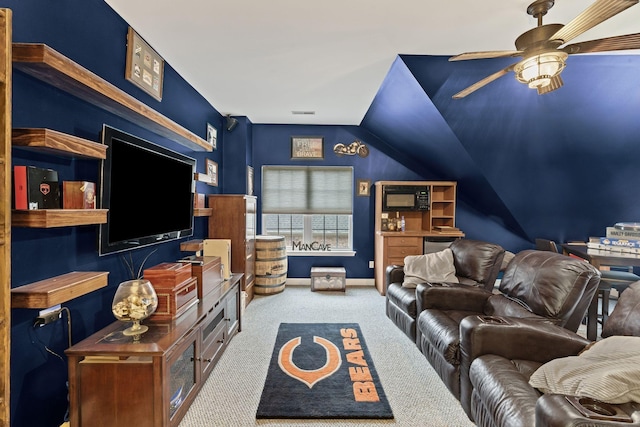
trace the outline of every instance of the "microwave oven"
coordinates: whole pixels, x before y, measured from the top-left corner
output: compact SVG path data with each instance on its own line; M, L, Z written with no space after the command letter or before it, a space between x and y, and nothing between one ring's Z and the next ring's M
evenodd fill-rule
M430 195L428 186L404 185L396 186L384 186L382 197L382 211L425 211L429 210L430 204Z

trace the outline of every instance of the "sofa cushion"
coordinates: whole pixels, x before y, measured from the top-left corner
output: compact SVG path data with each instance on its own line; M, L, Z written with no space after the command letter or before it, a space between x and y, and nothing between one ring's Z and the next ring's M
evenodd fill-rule
M587 397L609 403L623 403L631 401L640 403L640 337L618 336L612 336L592 344L589 348L578 355L556 359L541 366L531 377L529 381L530 385L546 393L563 394L567 395Z
M594 276L600 275L593 266L582 260L574 259L567 256L546 251L525 250L518 253L506 268L499 288L502 293L523 303L534 313L547 318L558 319L563 326L575 309L576 301L580 301Z
M404 277L403 286L409 288L415 288L419 283L432 282L458 282L457 278L451 249L447 248L441 251L422 255L410 256L405 257L404 262Z
M620 296L611 315L608 318L603 327L602 336L604 338L615 335L625 335L640 336L640 280L630 285Z

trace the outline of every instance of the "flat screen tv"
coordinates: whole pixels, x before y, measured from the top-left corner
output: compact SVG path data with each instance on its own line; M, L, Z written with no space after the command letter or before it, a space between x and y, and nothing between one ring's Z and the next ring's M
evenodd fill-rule
M115 253L190 236L193 234L193 202L195 186L194 176L196 160L194 159L108 126L104 124L101 135L102 141L107 147L107 157L102 162L100 178L100 208L108 209L107 222L99 227L98 245L100 256Z

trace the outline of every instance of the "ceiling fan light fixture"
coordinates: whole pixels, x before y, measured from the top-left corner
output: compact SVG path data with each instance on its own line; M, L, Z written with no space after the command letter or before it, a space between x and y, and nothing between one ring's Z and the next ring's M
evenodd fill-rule
M517 64L514 69L515 75L517 80L528 85L529 88L536 89L549 85L553 77L559 74L564 69L566 59L569 55L563 51L554 51L541 53L524 59Z

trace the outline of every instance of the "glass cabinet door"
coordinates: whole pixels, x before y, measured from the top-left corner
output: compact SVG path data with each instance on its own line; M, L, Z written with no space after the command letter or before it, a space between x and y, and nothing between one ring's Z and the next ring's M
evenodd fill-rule
M191 339L185 342L185 346L177 350L177 356L169 361L169 418L172 419L189 394L194 388L198 380L197 361L196 357L197 347L197 342L195 334L192 334Z

